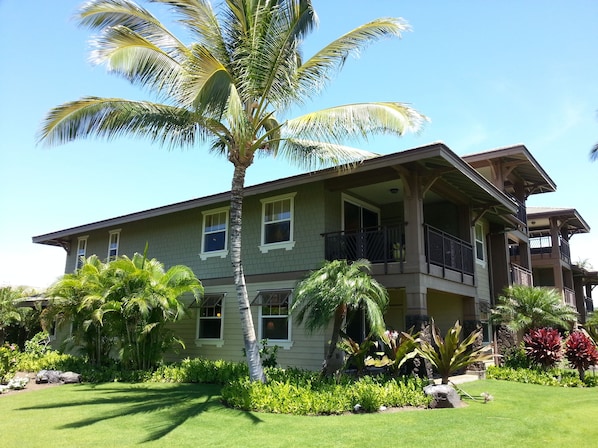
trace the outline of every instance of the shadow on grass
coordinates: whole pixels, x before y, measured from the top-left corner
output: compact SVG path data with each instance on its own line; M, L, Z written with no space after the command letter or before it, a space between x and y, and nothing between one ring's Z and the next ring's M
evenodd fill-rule
M158 440L165 436L190 419L209 411L225 410L235 412L257 424L263 421L252 413L226 409L222 403L220 394L221 386L205 384L189 384L165 385L148 383L113 386L107 384L92 386L87 385L73 386L75 391L86 395L84 399L78 399L69 401L63 400L53 403L45 403L34 406L19 408L19 410L64 409L70 407L96 406L93 413L81 412L83 418L61 425L56 429L72 429L85 427L101 421L143 414L149 415L156 414L148 435L143 441L148 442ZM97 411L97 406L105 408L104 410Z

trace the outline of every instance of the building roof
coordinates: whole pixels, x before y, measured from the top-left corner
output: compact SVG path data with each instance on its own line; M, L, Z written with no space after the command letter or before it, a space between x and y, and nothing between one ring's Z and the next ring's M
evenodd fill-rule
M538 234L550 230L550 219L557 220L560 228L566 228L570 234L581 233L589 233L590 227L576 209L572 208L538 207L527 207L527 217L530 233Z
M449 184L456 194L468 201L473 207L491 211L496 215L504 215L507 219L518 210L515 203L490 183L485 178L442 143L438 142L412 149L387 155L378 156L364 161L353 167L330 168L280 179L246 187L243 194L247 197L318 181L325 181L330 188L342 188L347 180L353 186L361 182L363 186L386 179L398 179L401 169L415 171L430 178L430 188L436 188L444 191ZM123 224L220 203L230 200L230 191L212 195L99 221L33 237L34 243L66 247L73 236L108 227L116 227Z
M527 195L548 192L554 192L556 189L556 185L528 150L524 144L517 144L510 146L504 147L469 155L463 156L463 159L477 169L489 167L493 161L499 160L518 178L523 182Z

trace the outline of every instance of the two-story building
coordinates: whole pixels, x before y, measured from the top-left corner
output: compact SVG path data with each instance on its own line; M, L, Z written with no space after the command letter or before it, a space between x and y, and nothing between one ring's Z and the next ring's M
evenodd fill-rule
M443 332L459 319L468 331L481 324L488 330L488 312L498 292L513 282L531 281L531 249L525 214L525 200L529 194L555 190L555 185L523 146L462 159L441 142L364 161L353 169L328 169L247 187L245 191L242 258L258 336L280 347L278 358L280 365L319 369L330 332L309 336L288 313L296 283L325 260L368 258L373 264L373 276L389 290L390 304L385 316L387 326L401 331L428 322L431 316ZM194 318L177 324L177 334L188 346L179 356L241 360L243 344L229 254L229 196L226 192L33 237L35 243L59 246L67 250L66 273L77 268L80 258L95 254L106 259L142 251L148 242L150 256L169 266L185 263L204 283L205 296L200 303L188 303ZM509 250L519 246L518 264L514 262ZM365 336L365 326L358 324L351 331Z

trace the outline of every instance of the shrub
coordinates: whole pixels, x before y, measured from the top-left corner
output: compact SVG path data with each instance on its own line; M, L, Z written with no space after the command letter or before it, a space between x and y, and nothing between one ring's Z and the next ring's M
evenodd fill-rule
M191 359L188 358L178 363L160 366L151 376L152 381L161 382L177 382L202 383L225 384L229 382L249 375L248 366L244 363L219 360L213 361L197 358Z
M517 347L514 347L505 354L503 358L503 363L504 367L516 369L527 369L535 367L536 365L532 359L527 356L524 346L522 344Z
M571 371L567 371L560 369L518 369L506 367L500 367L492 366L488 368L487 377L490 379L502 380L549 386L572 387L594 387L598 382L594 381L589 381L585 382L580 380L577 374Z
M225 385L222 391L223 401L230 407L246 410L304 415L337 414L353 411L356 405L364 412L375 412L381 407L414 406L421 407L429 405L429 399L423 392L424 382L414 378L390 379L366 376L355 380L346 375L337 383L328 378L315 375L311 372L301 372L293 369L287 378L283 379L286 372L279 369L274 376L278 378L267 383L251 382L246 378Z
M585 372L590 366L598 364L598 350L591 339L587 335L580 331L574 331L568 336L565 346L565 355L570 364L578 370L580 380L584 380L585 376Z
M5 344L0 347L0 384L4 384L11 378L13 374L17 371L20 352L16 344Z
M491 360L493 355L486 353L487 347L473 348L481 334L481 330L472 332L469 336L462 340L460 338L462 327L458 321L448 330L444 338L441 336L432 319L430 324L432 331L432 338L435 345L421 339L417 352L424 358L429 361L436 370L442 376L442 384L448 384L449 376L453 373L472 364Z
M557 329L550 328L531 329L524 337L525 350L527 355L536 363L540 365L546 369L555 366L561 360L563 355L562 344L562 338Z

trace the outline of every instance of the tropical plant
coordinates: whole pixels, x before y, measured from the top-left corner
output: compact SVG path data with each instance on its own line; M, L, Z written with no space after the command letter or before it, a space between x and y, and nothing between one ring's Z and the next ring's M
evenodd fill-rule
M164 352L174 344L178 343L184 346L181 340L175 338L173 331L167 327L167 323L179 321L186 316L184 304L178 299L184 294L191 293L197 298L203 291L203 287L190 268L180 265L174 266L165 271L164 265L155 259L147 259L145 255L137 253L131 258L124 256L120 257L108 264L107 275L110 280L110 287L105 293L106 309L116 313L113 332L121 338L120 345L121 361L134 369L146 369L155 367Z
M70 335L64 341L65 346L73 346L88 358L90 362L96 366L108 362L114 342L111 332L112 321L106 321L105 314L113 311L106 303L106 293L110 286L110 280L107 274L108 264L101 261L95 254L84 260L78 271L65 275L47 289L46 295L50 298L48 306L43 312L41 317L43 327L47 332L54 324L59 329L70 326Z
M361 376L364 372L368 363L368 358L371 358L371 349L376 346L376 341L374 341L371 334L366 337L365 340L360 343L355 341L343 332L342 337L338 344L338 347L345 352L348 356L345 362L345 365L347 369L355 368L358 376Z
M583 327L596 344L598 344L598 312L593 311L588 317L583 325Z
M440 334L439 329L436 327L433 319L430 320L433 344L425 340L421 339L417 350L418 354L431 363L441 377L442 384L448 384L450 375L455 372L472 364L488 361L492 360L492 354L488 353L488 347L483 347L475 348L474 346L481 334L482 330L474 331L462 341L460 339L462 327L458 321L448 330L444 338Z
M523 338L527 356L535 362L546 369L554 366L561 360L563 355L562 338L558 330L550 328L531 329Z
M109 363L111 349L117 344L121 359L128 368L145 369L155 366L164 351L176 342L172 331L167 328L167 323L179 320L185 315L184 305L179 299L183 294L191 293L197 297L203 292L201 283L187 266L174 266L165 272L163 264L154 259L148 260L145 255L136 253L132 258L120 257L108 263L103 263L94 255L85 260L76 272L66 275L48 289L51 302L43 315L45 327L54 322L60 327L70 323L73 332L68 342L81 349L91 362L97 365Z
M152 0L170 6L182 27L188 31L196 42L186 45L150 12L130 0L93 0L84 4L78 15L80 24L102 32L95 41L94 62L107 64L110 71L151 92L159 102L133 101L117 98L86 97L54 108L46 117L40 132L40 140L51 145L93 136L111 138L125 135L143 138L172 147L193 147L207 142L211 151L228 159L234 166L231 190L230 229L230 254L237 294L243 337L252 380L265 380L259 357L259 346L255 333L241 259L241 217L246 170L253 164L256 155L283 157L301 167L311 168L351 163L373 156L367 152L343 146L348 141L366 138L372 133L398 135L420 128L426 118L407 105L395 102L361 103L330 108L291 119L283 118L292 106L301 105L320 93L352 53L357 53L367 44L385 37L396 37L409 28L401 19L387 18L374 20L344 34L306 60L301 55L302 41L319 23L310 0L225 0L218 15L207 0Z
M417 354L417 349L419 342L419 332L414 333L413 326L408 332L386 331L381 339L383 346L383 357L379 364L384 364L388 366L393 373L397 374L402 366L409 360L414 358Z
M553 288L535 287L520 285L514 285L505 289L503 294L498 299L498 304L492 311L491 318L493 323L504 325L514 333L523 332L533 329L550 326L565 328L570 328L572 323L577 320L577 313L572 307L565 305L559 292Z
M291 310L291 314L295 315L299 324L305 322L305 327L308 332L325 329L333 320L333 331L324 364L324 373L332 376L341 366L333 362L334 355L342 332L346 329L347 321L347 316L350 311L363 310L370 327L371 335L380 336L385 332L383 314L388 303L388 295L386 289L370 276L371 265L369 261L361 259L351 263L346 260L327 261L321 268L311 273L296 285Z
M21 308L17 306L18 302L22 300L22 298L30 293L26 288L20 287L2 286L4 287L0 287L0 345L4 344L7 332L10 327L16 324L20 324L25 318L26 313L31 310L29 309Z
M578 370L580 380L584 382L585 376L585 371L591 367L591 366L598 365L598 350L591 338L581 331L573 331L568 337L565 344L565 356L571 365Z

